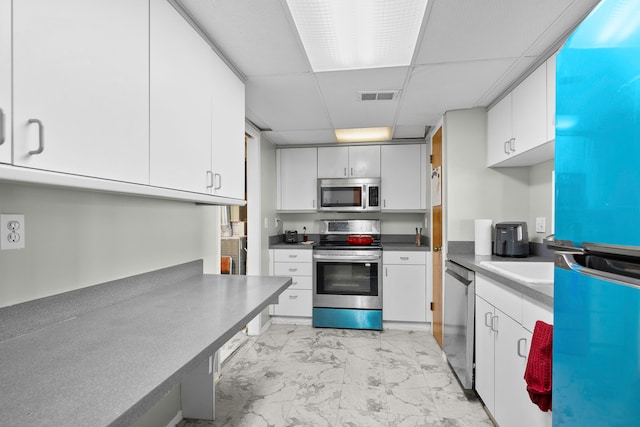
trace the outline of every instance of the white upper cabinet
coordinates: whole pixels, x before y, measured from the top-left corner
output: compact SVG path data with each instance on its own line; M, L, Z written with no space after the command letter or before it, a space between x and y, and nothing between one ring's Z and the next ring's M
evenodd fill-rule
M335 178L358 177L380 177L380 145L369 145L365 146L329 147L318 147L318 178Z
M427 208L427 156L425 144L407 144L403 145L381 145L381 192L382 210L422 210Z
M77 1L21 0L13 2L13 83L14 163L20 166L135 183L149 183L149 5L147 0L109 0ZM6 29L3 24L1 31L4 38Z
M11 150L12 146L11 133L11 30L11 0L0 0L0 163L11 163Z
M318 162L317 166L318 178L345 178L349 177L349 146L344 146L342 147L318 147Z
M292 211L317 211L317 147L301 148L277 149L277 210Z
M212 151L211 177L214 181L210 191L213 195L245 200L245 89L244 84L226 65L218 56L214 54L213 61L214 65L212 103L213 116L212 127L213 140Z
M244 200L244 85L233 73L189 23L165 0L151 0L151 148L150 153L151 185Z
M511 152L510 146L513 133L512 126L512 95L510 92L492 108L488 111L487 120L487 165L492 166L505 160L510 156Z
M546 65L539 67L519 85L512 91L513 137L513 142L511 145L512 155L516 155L527 151L547 141L546 136L546 125L547 121L546 108L546 98L547 94L546 83Z
M548 95L547 80L547 64L542 64L509 94L488 111L487 136L487 166L525 166L539 163L553 158L553 144L549 143L548 132L548 120L547 101Z
M211 160L212 123L211 97L213 62L213 52L202 38L166 0L152 0L151 5L150 25L151 29L150 50L151 71L150 76L151 123L150 178L151 185L174 189L206 193L207 189Z

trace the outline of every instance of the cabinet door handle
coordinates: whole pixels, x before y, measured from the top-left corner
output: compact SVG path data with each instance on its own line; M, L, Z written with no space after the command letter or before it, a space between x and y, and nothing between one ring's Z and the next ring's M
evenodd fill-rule
M6 134L5 129L5 116L4 112L2 108L0 108L0 145L4 144L6 138L5 135Z
M498 320L499 320L498 316L493 316L491 322L491 329L492 331L497 333L498 331Z
M409 260L409 257L407 256L401 256L400 259L403 260Z
M347 174L347 169L345 166L343 174L346 178Z
M387 208L386 207L386 199L383 199L383 207Z
M297 299L298 297L298 295L289 295L289 299Z
M217 173L215 173L214 175L216 183L218 184L214 186L214 190L218 190L221 189L222 185L221 180L221 174Z
M207 189L212 188L214 184L213 179L213 173L212 171L208 171L206 172L207 176L207 183L206 187Z
M505 154L510 154L510 141L508 140L504 142L504 146L503 151L504 149Z
M385 267L385 277L388 277L388 269L389 268Z
M298 255L296 254L291 254L290 253L289 258L297 258Z
M515 138L511 138L509 141L509 145L510 151L514 152L516 151L515 146L516 139Z
M289 272L296 272L297 270L297 268L289 268L289 270L288 268Z
M354 175L353 168L351 168L350 171L351 176L353 176Z
M299 283L296 281L292 281L292 284L289 286L295 286Z
M312 202L312 207L315 208L316 208L316 202L314 199Z
M492 313L490 312L486 312L485 315L484 323L486 327L492 328Z
M524 343L526 348L527 339L525 338L519 338L517 342L517 352L518 356L523 357L521 358L526 358L527 356L524 351L521 351L521 343Z
M30 124L37 124L39 128L39 134L38 132L39 141L39 145L38 149L27 152L31 155L36 155L42 153L44 150L44 127L42 122L38 119L29 119L27 123Z

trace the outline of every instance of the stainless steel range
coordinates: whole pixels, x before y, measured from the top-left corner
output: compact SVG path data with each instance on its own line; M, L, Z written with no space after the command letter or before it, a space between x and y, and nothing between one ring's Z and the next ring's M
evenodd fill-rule
M313 327L326 327L382 330L382 247L380 243L380 220L322 220L320 226L320 241L314 249L313 256Z

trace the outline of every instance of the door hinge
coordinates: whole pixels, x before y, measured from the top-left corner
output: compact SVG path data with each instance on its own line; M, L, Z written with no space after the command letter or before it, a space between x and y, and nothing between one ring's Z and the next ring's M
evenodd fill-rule
M429 161L432 165L433 161L433 155L430 155L429 160Z
M434 304L432 301L430 304L430 310L433 311L434 311Z

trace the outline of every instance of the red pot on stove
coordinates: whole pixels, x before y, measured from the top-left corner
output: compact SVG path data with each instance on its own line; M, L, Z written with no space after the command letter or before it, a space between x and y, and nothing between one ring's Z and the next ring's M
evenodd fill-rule
M368 235L350 235L347 239L347 243L351 245L356 245L360 246L371 245L373 242L373 237Z

